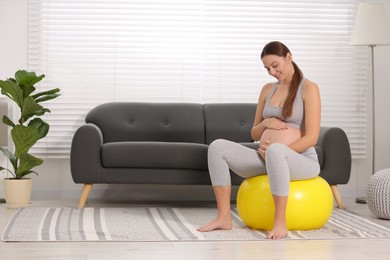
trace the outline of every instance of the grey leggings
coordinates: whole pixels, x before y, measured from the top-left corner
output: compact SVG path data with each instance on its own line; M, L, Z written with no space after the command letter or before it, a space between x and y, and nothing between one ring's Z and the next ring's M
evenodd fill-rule
M267 148L266 155L266 161L263 160L258 151L228 140L218 139L211 143L208 150L208 161L211 180L213 186L230 186L231 184L229 169L240 176L244 178L268 174L272 195L283 196L288 196L290 184L290 180L300 180L313 178L319 175L320 169L316 152L313 146L302 153L297 153L284 144L276 143L272 144Z

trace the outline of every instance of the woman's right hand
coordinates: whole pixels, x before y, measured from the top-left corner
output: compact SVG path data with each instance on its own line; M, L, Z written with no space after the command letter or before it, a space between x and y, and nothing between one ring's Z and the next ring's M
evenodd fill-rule
M265 126L266 128L279 130L283 130L287 129L287 123L282 120L278 118L272 117L274 118L268 118L264 120Z
M265 160L266 155L266 151L269 145L270 145L270 141L268 140L265 141L260 143L259 142L259 146L258 151L261 157Z

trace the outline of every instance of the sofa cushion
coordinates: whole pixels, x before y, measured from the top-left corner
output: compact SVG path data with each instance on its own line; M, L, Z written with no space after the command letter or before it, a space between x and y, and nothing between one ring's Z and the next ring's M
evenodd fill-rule
M208 146L204 144L188 143L160 142L113 142L104 144L102 148L102 159L103 167L110 168L123 168L127 167L132 168L136 168L187 169L208 170L207 159L207 152Z
M257 104L251 103L211 103L203 105L204 109L206 126L206 143L208 144L217 139L225 139L237 142L252 142L251 132Z
M242 142L239 144L241 144L249 148L251 148L255 150L258 150L259 147L259 143L257 142Z
M159 103L117 102L112 102L100 105L91 110L86 117L86 122L94 124L98 126L102 132L104 143L112 142L133 141L177 142L200 143L205 143L205 130L203 109L201 104L189 103Z

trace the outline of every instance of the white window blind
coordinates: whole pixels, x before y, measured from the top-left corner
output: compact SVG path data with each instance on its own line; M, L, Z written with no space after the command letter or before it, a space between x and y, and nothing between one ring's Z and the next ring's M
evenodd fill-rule
M76 129L83 124L86 113L96 105L111 101L180 102L245 102L256 103L262 86L274 79L267 74L260 59L261 48L270 41L277 40L284 42L290 49L296 62L301 68L305 76L319 85L322 98L322 126L339 126L346 131L350 141L354 159L366 157L367 71L367 49L348 45L359 0L310 0L290 1L272 0L268 1L186 0L145 1L125 0L29 0L29 16L28 59L29 69L47 75L40 87L61 87L62 96L48 104L53 113L44 116L51 126L48 136L39 143L33 152L48 157L69 157L71 140Z

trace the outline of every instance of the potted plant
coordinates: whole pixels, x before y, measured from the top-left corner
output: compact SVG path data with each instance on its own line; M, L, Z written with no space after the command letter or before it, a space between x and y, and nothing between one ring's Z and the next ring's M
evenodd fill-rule
M25 177L31 173L38 174L32 169L43 163L43 160L30 154L29 151L38 141L46 136L49 130L49 125L39 117L47 113L52 112L47 108L43 107L41 103L58 97L60 89L57 88L41 92L36 92L35 84L41 81L46 75L37 76L35 72L30 72L23 70L18 70L15 74L15 78L10 78L4 81L0 79L0 84L1 94L7 97L15 103L19 107L20 116L17 122L13 122L7 115L3 115L2 122L11 128L11 136L13 144L13 152L1 146L0 149L7 158L12 166L12 170L0 166L0 171L7 170L13 177L4 179L4 187L5 199L8 207L17 207L29 204L32 186L31 179Z

